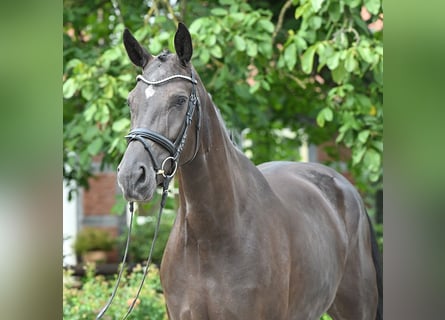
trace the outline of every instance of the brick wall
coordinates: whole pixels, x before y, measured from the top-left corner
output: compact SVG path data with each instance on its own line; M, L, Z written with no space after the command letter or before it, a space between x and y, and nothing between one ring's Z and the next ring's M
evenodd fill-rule
M89 179L90 189L84 191L83 202L83 210L85 216L100 215L109 215L112 207L115 203L116 191L116 174L113 172L103 172L97 174L93 177Z
M111 210L116 201L117 186L116 183L116 174L113 170L109 172L97 172L94 176L89 179L89 188L84 190L83 189L82 204L82 211L81 228L86 227L95 227L107 230L115 240L119 236L123 217L111 213ZM117 248L120 244L118 241L115 249L107 254L108 262L117 262L121 259L119 251Z
M352 175L348 172L346 166L346 162L348 162L351 157L351 151L344 146L336 144L333 140L322 144L317 147L317 161L321 163L331 162L334 161L341 165L342 161L345 164L344 167L338 168L335 168L352 183L354 183ZM325 148L330 148L328 147L332 147L338 155L338 160L331 157L328 153Z

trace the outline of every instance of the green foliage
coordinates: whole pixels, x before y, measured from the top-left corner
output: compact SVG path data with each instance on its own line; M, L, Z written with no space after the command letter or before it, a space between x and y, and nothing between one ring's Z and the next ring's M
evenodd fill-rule
M133 223L128 256L128 261L134 263L145 262L148 256L154 234L162 196L162 192L156 192L151 201L147 203L138 203L135 207ZM174 180L170 186L170 191L167 197L161 219L159 231L152 257L153 263L160 265L165 247L176 216L178 204L176 196L178 192L177 186ZM127 202L121 197L118 198L112 212L119 215L124 213ZM119 240L120 243L125 243L128 234L125 230Z
M116 279L107 279L103 276L95 275L95 264L89 264L86 268L86 274L82 281L80 289L76 283L75 279L72 275L72 270L64 270L63 278L63 318L71 320L84 319L94 319L98 313L108 300L110 296L115 283ZM149 269L147 277L135 306L131 314L131 318L138 319L163 320L167 319L165 307L165 301L163 296L159 278L159 272L155 265L151 265ZM128 309L135 296L142 278L144 270L140 265L133 269L131 273L125 273L122 277L120 286L113 302L106 313L105 319L121 319L124 314Z
M381 12L381 1L319 1L301 0L295 10L295 19L299 22L299 26L286 40L283 60L286 61L286 51L290 46L301 55L301 69L304 73L321 76L325 82L320 87L323 101L320 105L316 120L319 127L332 126L338 128L336 135L336 142L345 144L352 152L351 167L361 166L358 178L373 183L381 180L382 174L383 128L382 94L383 84L382 80L383 68L383 45L381 32L371 33L367 25L360 17L360 12L363 4L373 16L370 20L374 21Z
M316 146L330 140L351 150L348 166L360 191L366 193L382 187L383 117L383 32L370 32L368 24L377 20L382 12L381 0L292 0L280 6L264 2L250 3L246 1L224 0L202 4L195 0L177 2L173 7L163 1L152 1L149 7L139 2L120 3L112 1L104 4L98 1L87 3L64 2L64 177L86 187L91 170L91 159L98 154L102 155L102 165L116 166L125 149L124 136L129 128L129 112L124 102L133 85L137 71L126 56L121 40L124 24L155 55L165 48L174 51L172 38L178 21L185 21L192 34L194 45L193 62L229 127L240 135L242 141L248 141L251 158L256 163L273 160L299 160L298 148L304 138ZM370 20L364 21L359 14L363 5L370 13ZM293 138L283 138L279 133L283 128L295 133Z
M134 226L132 232L129 250L129 260L132 262L143 262L147 260L148 255L154 234L156 223L156 216L149 216L148 221ZM174 212L164 212L161 221L157 240L154 249L152 258L153 263L160 265L165 247L166 245L175 216Z
M99 228L87 227L79 231L76 236L74 243L74 250L77 255L81 255L86 252L96 250L110 251L115 243L110 234L105 230Z
M377 243L379 248L379 250L383 257L383 224L375 224L373 225L376 236Z

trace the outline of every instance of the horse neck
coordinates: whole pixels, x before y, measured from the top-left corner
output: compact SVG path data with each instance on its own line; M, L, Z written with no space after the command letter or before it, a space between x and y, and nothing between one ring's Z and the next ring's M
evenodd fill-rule
M202 114L202 126L199 141L199 150L194 160L179 169L178 175L180 198L180 207L179 212L181 224L187 224L202 238L207 234L215 236L233 231L237 224L240 203L238 199L243 198L248 182L245 173L246 167L252 167L256 170L255 166L239 151L235 147L229 137L214 105L207 95L205 101L201 106Z

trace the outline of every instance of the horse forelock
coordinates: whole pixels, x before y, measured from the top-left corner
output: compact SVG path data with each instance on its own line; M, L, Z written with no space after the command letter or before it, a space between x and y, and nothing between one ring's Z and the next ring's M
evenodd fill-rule
M160 61L165 62L167 60L168 56L172 54L168 49L164 49L159 55L158 58Z

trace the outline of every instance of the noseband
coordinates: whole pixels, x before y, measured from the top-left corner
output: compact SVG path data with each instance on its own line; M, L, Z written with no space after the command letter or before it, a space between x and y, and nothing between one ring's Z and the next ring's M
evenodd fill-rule
M186 162L187 163L194 159L198 150L198 140L201 116L200 117L199 101L196 94L196 86L197 82L194 76L193 69L190 77L182 75L174 75L158 81L152 81L145 79L142 75L138 75L136 79L141 81L149 85L159 85L178 78L190 81L192 84L192 90L189 99L188 106L184 121L181 131L175 141L174 143L161 134L145 128L136 128L132 130L125 137L128 143L135 141L139 141L148 153L153 164L153 167L157 175L161 175L165 178L172 178L176 172L180 155L183 150L187 136L187 131L192 121L195 109L198 108L198 118L196 132L195 150L191 159ZM147 139L152 141L161 146L171 154L164 159L160 165L154 156L152 150L146 141ZM165 170L165 166L168 161L172 162L171 172L168 175Z

